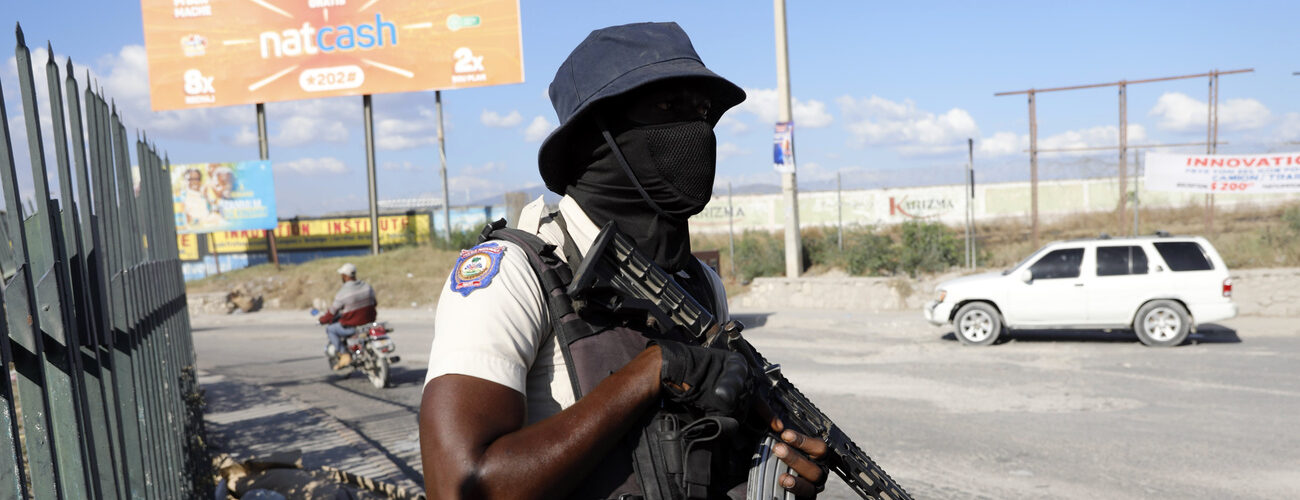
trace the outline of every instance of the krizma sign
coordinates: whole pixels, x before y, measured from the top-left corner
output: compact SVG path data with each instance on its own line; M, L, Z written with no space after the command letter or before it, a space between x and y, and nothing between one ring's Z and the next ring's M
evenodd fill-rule
M523 82L523 71L518 0L483 0L475 2L432 2L420 0L141 0L152 106L156 111L327 97L483 86Z

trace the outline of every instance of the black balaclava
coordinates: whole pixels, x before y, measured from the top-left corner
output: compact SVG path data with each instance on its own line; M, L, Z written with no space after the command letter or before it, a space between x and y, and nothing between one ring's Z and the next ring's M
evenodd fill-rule
M613 128L597 125L604 142L594 146L586 169L566 188L565 193L575 199L597 227L613 220L621 231L634 239L640 251L653 259L656 264L670 272L684 270L691 257L690 240L687 221L689 217L701 212L711 197L716 164L716 139L709 122L701 119L653 125L622 124Z

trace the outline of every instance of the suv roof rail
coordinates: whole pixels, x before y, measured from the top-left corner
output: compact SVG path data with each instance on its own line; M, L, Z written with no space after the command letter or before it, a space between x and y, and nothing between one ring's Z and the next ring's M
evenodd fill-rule
M1171 236L1169 232L1162 230L1159 230L1155 231L1154 235L1158 237L1167 237Z

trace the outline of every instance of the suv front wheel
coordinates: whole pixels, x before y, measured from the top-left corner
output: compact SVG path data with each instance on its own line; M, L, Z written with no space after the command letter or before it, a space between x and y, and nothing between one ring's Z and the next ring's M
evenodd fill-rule
M1135 333L1141 342L1148 346L1155 347L1167 347L1181 345L1186 339L1190 330L1190 317L1186 309L1179 303L1168 300L1156 300L1143 305L1138 311L1133 325Z
M962 307L955 316L953 322L955 335L960 342L966 345L989 345L996 341L1002 330L1002 325L1000 314L990 304L983 302L972 302Z

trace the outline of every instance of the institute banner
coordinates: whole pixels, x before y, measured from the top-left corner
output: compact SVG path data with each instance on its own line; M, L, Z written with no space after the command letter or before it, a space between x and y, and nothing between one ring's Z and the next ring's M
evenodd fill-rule
M1211 193L1244 193L1251 194L1300 192L1300 153L1278 153L1254 155L1183 155L1147 153L1145 157L1144 185L1147 190Z
M437 2L414 0L141 0L152 108L156 111L260 103L322 97L448 89L523 82L522 44L518 0L479 0L471 2Z
M171 174L175 221L178 234L210 233L221 231L272 229L277 225L274 184L270 160L172 165Z

